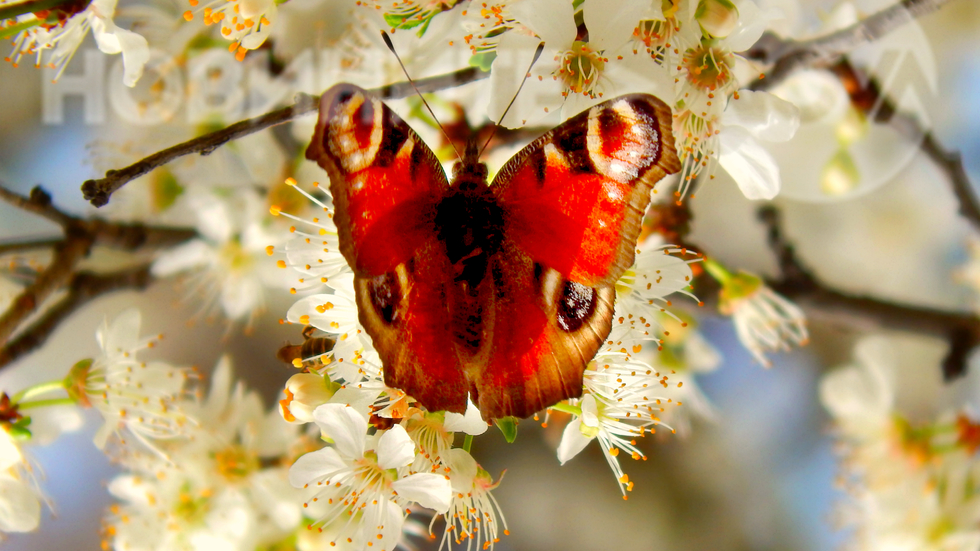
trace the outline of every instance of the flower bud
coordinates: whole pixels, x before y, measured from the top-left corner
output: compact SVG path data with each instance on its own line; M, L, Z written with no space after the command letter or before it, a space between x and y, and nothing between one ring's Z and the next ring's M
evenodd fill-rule
M738 22L739 14L737 7L729 0L700 0L695 16L704 32L714 37L721 38L728 36L735 28Z
M286 398L279 402L280 412L284 420L290 423L307 423L313 421L313 411L319 406L327 402L334 395L334 390L323 376L312 373L301 373L293 376L288 380L285 389Z

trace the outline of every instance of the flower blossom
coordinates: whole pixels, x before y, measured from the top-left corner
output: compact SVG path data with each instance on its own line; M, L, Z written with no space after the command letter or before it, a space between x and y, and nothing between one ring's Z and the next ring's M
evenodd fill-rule
M160 452L155 441L175 438L187 434L188 419L179 402L186 393L185 384L192 374L188 369L175 367L163 362L142 362L137 359L137 352L154 346L155 338L139 338L141 315L137 309L128 309L109 322L104 322L97 332L97 338L103 354L93 360L83 360L74 366L69 377L69 394L82 405L95 408L103 416L105 423L98 431L94 440L97 447L103 449L111 436L116 436L122 444L126 443L124 433L132 436L151 450Z
M214 370L207 400L184 403L184 409L194 422L187 438L163 443L169 461L161 461L159 457L131 455L122 462L130 471L116 477L109 483L109 491L119 502L113 505L102 523L106 544L118 549L146 550L197 549L255 549L281 541L302 526L301 495L288 485L286 467L276 460L287 456L297 437L296 430L284 430L276 410L266 412L258 395L247 391L241 383L234 384L230 361L224 356Z
M35 66L42 66L45 51L52 51L46 65L56 71L55 79L59 78L76 51L91 29L99 49L106 54L122 54L124 66L124 84L132 88L139 79L150 56L148 44L145 38L134 32L120 28L113 21L117 0L93 0L87 4L65 4L53 9L21 16L17 23L35 23L35 25L18 33L13 39L14 49L6 59L16 66L24 55L33 55L36 59Z
M312 488L317 492L307 506L323 508L317 513L311 526L330 526L339 519L343 525L335 539L346 538L360 548L375 547L381 550L392 550L397 545L405 518L405 507L414 502L443 514L448 510L452 499L452 489L448 477L436 473L409 473L408 466L415 458L417 447L401 424L369 436L367 419L353 408L338 404L325 404L313 413L319 428L333 440L333 444L300 457L289 470L289 479L295 488Z

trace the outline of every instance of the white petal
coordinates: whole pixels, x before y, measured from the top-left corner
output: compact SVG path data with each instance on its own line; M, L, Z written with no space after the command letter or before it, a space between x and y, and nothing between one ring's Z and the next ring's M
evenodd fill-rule
M745 130L739 127L727 127L721 132L719 163L735 181L746 198L751 200L760 199L771 199L778 194L780 187L779 169L773 157Z
M404 523L405 514L402 508L397 504L388 499L380 499L373 502L364 508L361 525L363 539L361 543L362 549L395 549L402 535L402 527ZM374 547L364 547L364 540L374 542ZM377 538L379 527L381 538Z
M124 66L124 74L123 81L126 86L133 87L142 75L144 67L150 56L147 40L142 36L134 32L123 29L117 27L114 34L121 48Z
M9 476L1 476L0 481L0 532L26 532L36 529L39 524L40 516L40 503L37 496L31 487L23 481Z
M580 404L582 413L581 418L582 423L588 427L596 428L599 426L598 411L596 400L591 394L587 394L582 400Z
M411 463L415 457L416 446L402 425L397 424L382 434L378 442L377 448L378 464L384 469L392 469L405 466Z
M119 352L132 350L137 347L139 340L139 333L141 322L141 312L136 308L129 308L116 316L111 322L105 335L104 350L107 354L114 354Z
M0 472L3 472L20 463L23 458L19 448L6 431L3 431L0 435Z
M322 478L327 478L348 467L344 461L333 447L328 446L319 450L307 453L298 458L290 468L288 476L290 484L296 488L301 488Z
M452 488L450 482L444 475L428 473L417 473L398 480L392 483L392 487L400 497L416 502L425 507L432 509L439 513L445 513L448 509L452 499Z
M821 401L834 417L841 420L852 420L872 423L881 422L888 417L894 402L893 366L895 361L887 341L881 338L869 337L859 342L855 350L856 364L833 371L822 378L819 390Z
M648 12L649 6L647 2L634 1L620 2L611 7L605 0L587 0L583 6L583 14L585 25L589 32L589 45L597 50L615 49L630 40L637 25L642 17Z
M173 248L161 254L151 265L151 273L157 277L166 277L187 270L199 267L209 263L216 253L208 244L201 240L196 239Z
M516 20L530 29L546 43L546 48L553 50L569 49L574 40L577 32L574 20L574 10L571 2L567 0L535 0L519 2L512 6L511 13Z
M592 439L583 435L580 429L581 425L581 417L577 417L565 426L562 438L557 451L557 455L559 460L562 465L583 450L589 443Z
M478 473L478 465L474 458L467 452L461 448L451 448L446 455L446 461L450 469L450 475L453 492L467 493L473 490L474 480Z
M445 417L445 428L450 431L455 432L463 432L470 435L477 436L482 434L488 430L488 424L483 419L478 409L472 401L468 399L465 415L451 412L446 412Z
M232 320L239 319L251 314L264 305L264 290L259 279L248 274L241 274L236 277L230 277L225 279L220 291L220 302L225 315Z
M230 395L233 381L232 367L230 357L226 354L221 357L218 362L212 373L208 397L202 412L205 421L212 418L217 418L226 409Z
M781 17L779 10L767 10L764 14L760 14L759 8L750 0L735 1L739 13L737 27L724 39L723 44L735 52L741 52L747 50L756 43L766 29L770 20Z
M795 105L767 92L756 92L742 89L739 93L739 99L730 101L723 115L722 122L725 126L734 125L745 128L755 137L766 141L781 142L791 139L795 134L800 124L800 111Z
M325 404L318 407L313 414L315 421L322 431L332 439L339 453L348 459L359 459L363 457L368 425L367 419L353 408L339 404Z
M240 11L239 16L250 19L262 14L266 12L274 3L268 0L241 0L239 3Z

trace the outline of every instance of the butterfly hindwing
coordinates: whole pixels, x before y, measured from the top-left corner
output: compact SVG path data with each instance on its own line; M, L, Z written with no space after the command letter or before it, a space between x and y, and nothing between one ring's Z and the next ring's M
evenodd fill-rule
M569 281L555 270L536 262L512 242L505 239L500 254L493 259L489 283L493 290L490 297L488 329L492 335L486 360L474 378L477 403L484 418L489 419L505 416L527 417L564 399L581 396L584 370L611 329L615 293L612 287L593 289Z

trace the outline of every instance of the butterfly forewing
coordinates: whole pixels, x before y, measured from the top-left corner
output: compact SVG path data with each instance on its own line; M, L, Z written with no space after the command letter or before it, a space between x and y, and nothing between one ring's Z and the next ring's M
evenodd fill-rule
M321 98L320 113L313 139L306 153L308 159L316 161L329 175L342 254L357 274L375 276L390 272L397 264L407 261L434 231L435 208L448 186L444 170L433 153L398 115L364 90L350 84L340 84L329 89Z
M575 116L533 142L504 165L491 187L505 213L504 228L506 235L538 262L557 270L573 281L590 286L611 285L633 264L635 246L653 185L667 174L678 172L680 165L674 147L669 107L652 95L633 94L607 101Z

